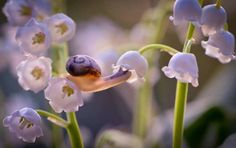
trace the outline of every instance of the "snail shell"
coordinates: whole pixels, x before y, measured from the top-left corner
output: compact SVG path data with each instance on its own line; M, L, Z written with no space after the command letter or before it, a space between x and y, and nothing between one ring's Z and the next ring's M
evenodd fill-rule
M97 63L94 59L86 55L77 55L69 58L66 65L66 69L71 76L80 77L84 79L85 78L91 80L95 80L100 78L101 76L101 69Z

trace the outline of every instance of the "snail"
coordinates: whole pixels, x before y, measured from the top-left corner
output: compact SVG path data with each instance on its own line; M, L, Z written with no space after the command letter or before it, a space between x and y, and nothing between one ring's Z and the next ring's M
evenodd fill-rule
M81 91L90 92L95 92L104 90L120 84L127 81L131 76L132 74L129 70L121 67L115 72L111 75L103 77L102 77L101 73L101 69L97 63L93 58L86 55L77 55L69 58L66 64L66 70L70 74L66 76L70 81L74 82Z

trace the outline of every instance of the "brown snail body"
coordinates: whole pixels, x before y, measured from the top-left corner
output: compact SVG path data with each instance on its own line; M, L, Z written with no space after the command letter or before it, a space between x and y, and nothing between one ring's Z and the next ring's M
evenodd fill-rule
M70 57L70 58L67 62L66 68L68 72L71 75L67 75L67 78L76 84L78 88L82 91L89 92L95 92L104 90L113 87L122 83L128 80L131 76L131 72L122 68L119 68L116 72L109 76L102 77L101 74L101 69L97 63L94 59L86 55L75 55L77 56Z

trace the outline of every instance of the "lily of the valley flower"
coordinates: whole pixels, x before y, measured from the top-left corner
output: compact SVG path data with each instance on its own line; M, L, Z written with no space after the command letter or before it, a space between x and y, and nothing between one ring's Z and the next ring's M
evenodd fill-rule
M49 33L49 31L45 24L38 22L34 19L32 19L24 26L19 28L16 34L16 39L19 46L26 54L39 55L40 55L43 53L50 47L51 43L51 37Z
M58 13L58 14L51 16L46 22L49 27L49 31L50 30L52 36L52 40L57 43L65 42L71 39L75 34L76 29L76 25L74 21L69 17L62 13Z
M17 68L17 72L18 80L19 84L26 90L31 90L35 92L36 93L40 91L46 87L51 76L51 60L48 58L44 57L40 57L38 58L33 56L29 56L26 60L21 62Z
M223 7L218 8L217 9L216 4L211 4L213 5L208 5L204 7L203 7L201 19L201 25L202 31L205 36L208 36L213 34L219 31L223 28L227 18L225 10Z
M132 74L130 78L126 81L131 83L137 80L138 79L143 79L146 72L147 72L148 68L148 63L147 61L139 52L135 51L129 51L121 55L121 56L118 60L116 64L114 65L115 71L120 68L126 69L132 72Z
M44 19L44 17L48 16L50 13L51 8L47 1L45 0L32 0L34 1L26 0L8 0L3 8L3 12L6 16L8 20L8 21L11 25L20 26L21 26L27 23L32 17L40 20Z
M208 41L202 41L202 47L205 48L205 54L211 57L216 58L222 63L229 63L235 56L234 57L235 40L234 35L227 31L223 31L223 30L211 35L210 34Z
M188 53L176 53L170 60L168 66L163 67L162 70L166 76L170 78L174 78L174 77L178 80L185 83L190 83L195 87L199 86L198 85L198 68L196 58L194 54Z
M54 110L55 112L59 113L63 111L68 112L74 112L79 110L79 107L83 105L83 102L81 93L78 89L76 85L72 82L68 80L65 78L61 78L57 77L59 78L52 78L50 81L48 86L45 90L45 96L48 101L49 99L49 103Z
M32 17L33 13L33 9L31 5L25 0L8 0L4 7L3 6L3 11L5 15L6 15L8 20L10 24L15 25L23 25Z
M175 25L179 25L186 22L190 21L191 22L198 24L200 21L202 10L198 2L198 0L176 0L174 5L173 12L173 18L171 15L170 20L172 20Z
M32 143L35 142L36 138L42 136L43 134L41 127L41 118L36 111L30 108L23 108L22 110L16 111L11 115L7 116L3 121L3 125L6 127L8 127L11 132L15 133L18 138L23 140L23 141Z

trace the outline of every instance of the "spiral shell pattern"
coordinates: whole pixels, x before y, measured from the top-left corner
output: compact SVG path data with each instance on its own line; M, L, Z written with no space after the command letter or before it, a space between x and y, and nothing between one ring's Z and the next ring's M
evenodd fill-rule
M66 69L69 74L73 76L81 77L86 76L96 78L100 78L101 76L101 69L100 67L94 59L86 55L76 55L69 58L66 64Z

